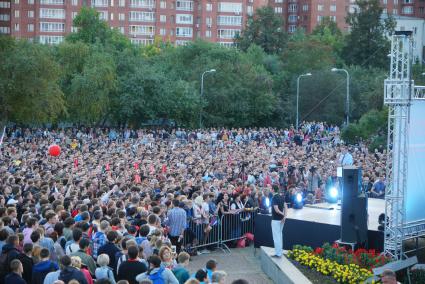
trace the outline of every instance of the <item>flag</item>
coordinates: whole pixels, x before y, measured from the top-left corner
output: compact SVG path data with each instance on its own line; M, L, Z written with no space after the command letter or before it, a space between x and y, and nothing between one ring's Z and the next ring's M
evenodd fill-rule
M74 168L78 168L78 158L74 158Z

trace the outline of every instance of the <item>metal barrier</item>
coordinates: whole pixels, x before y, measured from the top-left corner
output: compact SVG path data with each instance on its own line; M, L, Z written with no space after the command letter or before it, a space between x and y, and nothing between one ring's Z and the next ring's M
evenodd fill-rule
M188 222L188 226L185 231L182 246L187 250L192 250L197 248L216 245L219 246L221 233L221 228L219 224L218 216L211 216L208 220L204 218L193 218Z
M221 217L217 216L210 216L209 220L201 218L189 220L184 236L182 246L185 250L190 251L204 247L213 247L220 248L224 251L230 251L228 246L233 242L235 242L240 239L244 238L245 234L249 233L253 234L254 230L254 224L257 211L245 211L235 214L223 214Z

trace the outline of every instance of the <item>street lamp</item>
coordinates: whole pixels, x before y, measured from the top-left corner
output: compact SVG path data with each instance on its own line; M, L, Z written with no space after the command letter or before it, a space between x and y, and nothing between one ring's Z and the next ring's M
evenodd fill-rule
M307 74L302 74L298 76L297 81L297 88L296 105L296 128L298 131L299 121L299 90L300 78L303 77L312 76L312 74L310 73L305 73Z
M200 94L201 106L199 116L199 128L202 129L202 112L203 108L202 104L203 94L203 89L204 75L208 73L212 73L216 72L216 69L209 69L211 70L204 71L201 76L201 87Z
M349 111L350 107L349 102L350 97L349 96L349 85L350 77L348 71L345 69L332 68L331 71L334 72L345 72L346 76L347 76L346 85L346 124L348 127L349 123Z

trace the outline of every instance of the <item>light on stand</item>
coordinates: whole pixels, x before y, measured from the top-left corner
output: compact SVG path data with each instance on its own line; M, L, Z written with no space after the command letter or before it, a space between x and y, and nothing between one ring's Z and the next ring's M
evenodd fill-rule
M303 207L303 197L301 193L297 193L295 196L295 198L293 208L296 209L302 209Z
M328 202L331 203L337 203L338 199L338 189L335 187L331 187L329 190L328 194L329 198L328 196Z

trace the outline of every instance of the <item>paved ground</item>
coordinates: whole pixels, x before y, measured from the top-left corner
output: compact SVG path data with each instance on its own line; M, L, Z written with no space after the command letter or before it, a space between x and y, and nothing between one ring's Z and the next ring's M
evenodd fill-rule
M198 256L192 257L189 267L190 272L195 273L199 268L204 268L207 261L212 258L218 262L218 270L225 270L229 276L226 279L226 283L230 283L234 280L242 278L248 280L250 284L266 284L273 283L271 279L266 276L261 269L259 254L260 254L258 248L256 256L254 256L254 250L252 246L244 249L231 249L231 253L225 253L220 250L217 250L208 254L203 254Z

